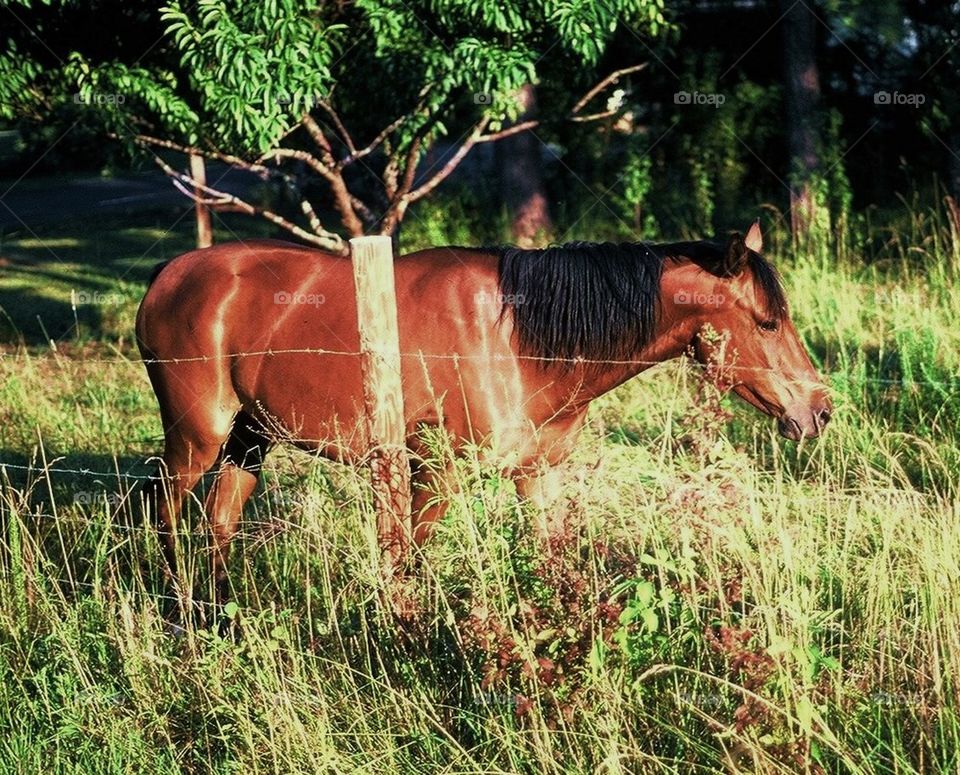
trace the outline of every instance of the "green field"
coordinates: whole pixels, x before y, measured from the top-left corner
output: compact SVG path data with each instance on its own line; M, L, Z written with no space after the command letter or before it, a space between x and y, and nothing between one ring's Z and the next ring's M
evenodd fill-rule
M374 523L363 473L282 449L274 454L249 510L232 567L236 604L230 633L190 625L180 638L165 631L158 546L134 507L137 479L162 447L154 400L131 342L133 316L151 266L191 246L189 217L168 233L169 217L59 224L35 235L10 234L0 240L0 568L0 773L784 772L955 773L960 767L960 376L960 247L936 213L917 213L894 231L857 236L884 244L869 266L856 250L794 253L775 238L770 255L784 274L795 322L834 393L835 417L824 437L798 447L778 437L771 421L716 393L696 369L682 363L657 367L597 402L566 476L567 528L544 547L533 537L531 508L517 505L512 487L468 457L456 466L462 486L407 590L416 612L399 623L379 603ZM497 235L450 233L429 210L403 234L409 250L431 240L484 242ZM192 578L204 587L202 518L195 514ZM580 225L576 238L609 238L601 226Z

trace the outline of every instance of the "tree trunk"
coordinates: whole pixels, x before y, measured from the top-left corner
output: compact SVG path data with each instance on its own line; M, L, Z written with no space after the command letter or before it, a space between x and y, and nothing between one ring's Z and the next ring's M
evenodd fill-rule
M950 144L952 152L950 155L948 177L948 193L945 198L950 221L955 256L960 256L960 155L960 131L953 131L950 136Z
M531 247L542 241L552 230L553 225L550 216L542 173L541 143L532 131L528 130L500 140L497 144L497 158L502 186L502 195L511 219L511 228L514 241L521 247ZM537 113L536 94L533 84L528 84L519 91L518 98L523 110L517 121L521 122L535 118Z
M817 210L820 205L814 186L820 168L819 151L820 143L819 118L820 87L818 67L816 61L816 18L807 3L793 0L779 0L783 21L786 116L788 125L788 148L790 157L791 219L795 238L804 238L817 220Z
M213 245L213 237L211 215L209 206L199 200L205 195L200 190L196 190L197 200L195 204L195 210L197 233L197 248L205 248ZM189 156L190 172L191 177L201 185L206 185L205 161L203 157L192 152Z
M955 129L950 136L950 144L952 153L949 156L949 180L950 194L956 201L960 201L960 130Z

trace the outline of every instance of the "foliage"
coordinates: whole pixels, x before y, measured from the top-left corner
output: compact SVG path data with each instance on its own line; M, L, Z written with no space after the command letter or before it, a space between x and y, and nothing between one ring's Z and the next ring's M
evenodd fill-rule
M328 95L335 82L331 67L336 57L342 54L348 26L324 19L322 2L285 0L271 3L228 3L223 0L202 0L188 6L176 1L161 10L166 33L177 52L190 90L180 98L197 100L204 121L183 137L183 126L164 120L165 127L192 144L200 141L231 150L261 154L275 146L304 113L314 109L317 97Z
M633 226L638 234L645 235L657 233L656 220L650 211L653 183L651 158L635 148L627 151L619 185L621 192L613 196L613 202L622 218Z
M165 35L142 53L89 51L83 40L56 50L27 37L34 51L21 52L15 30L11 47L0 58L0 70L17 70L20 100L32 97L35 112L50 117L68 98L97 110L88 120L119 138L132 154L137 147L197 149L213 158L245 166L263 176L277 175L295 189L298 185L298 162L328 187L321 206L332 206L350 237L371 229L392 234L410 204L430 193L450 172L442 169L426 180L416 178L420 161L442 137L451 136L465 155L477 142L491 142L517 115L516 91L578 62L578 81L586 90L609 41L622 23L654 35L667 27L662 0L617 0L600 4L579 2L413 2L366 0L350 5L280 0L264 3L203 0L196 4L173 2L163 7L147 6ZM259 209L212 188L199 194L210 203L239 205L320 246L341 251L345 245L336 231L324 227L307 195L298 190L309 227L300 227L277 212ZM73 12L70 2L52 4L52 24L65 24ZM196 181L154 157L160 167L182 185L196 190ZM574 105L570 99L550 107L550 121L565 117ZM38 55L52 52L60 66L37 67Z

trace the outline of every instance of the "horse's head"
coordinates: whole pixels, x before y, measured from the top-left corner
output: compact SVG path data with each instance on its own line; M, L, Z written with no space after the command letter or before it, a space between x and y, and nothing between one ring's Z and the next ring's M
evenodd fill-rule
M793 440L818 436L831 417L832 405L826 389L813 366L790 317L778 276L762 256L762 237L759 225L754 223L745 237L735 234L731 236L720 258L696 261L698 287L707 292L689 291L695 298L674 297L674 302L689 304L689 311L696 317L694 347L695 357L702 363L721 361L732 364L725 374L734 391L744 400L761 411L776 418L780 435ZM711 328L720 336L709 336ZM726 352L718 353L717 347L724 347Z

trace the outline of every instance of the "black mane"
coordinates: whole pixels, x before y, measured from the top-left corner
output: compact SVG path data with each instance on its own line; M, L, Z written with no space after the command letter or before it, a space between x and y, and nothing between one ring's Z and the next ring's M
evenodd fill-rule
M534 250L506 247L489 249L499 258L499 283L503 307L502 315L511 310L521 354L556 359L620 360L631 358L653 338L660 302L660 281L665 261L688 259L708 269L718 267L724 256L723 245L702 241L664 244L576 242ZM748 262L768 315L778 321L786 315L786 303L778 274L766 260L751 250Z

